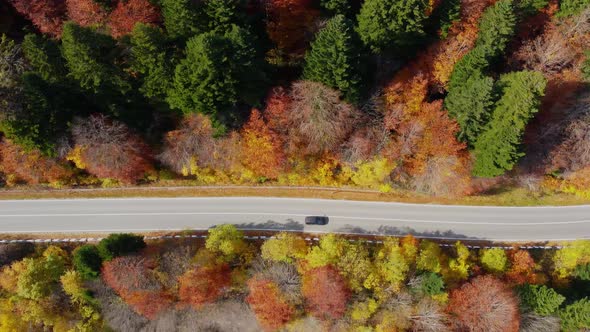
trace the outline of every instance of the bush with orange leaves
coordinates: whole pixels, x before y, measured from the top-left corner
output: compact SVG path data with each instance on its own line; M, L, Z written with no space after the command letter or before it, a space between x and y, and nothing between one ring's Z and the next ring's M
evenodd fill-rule
M268 178L275 179L279 176L283 168L285 161L285 157L282 150L282 145L278 135L272 131L264 121L259 111L255 109L252 112L249 120L243 128L241 133L242 141L241 161L244 166L258 176L263 176Z
M73 171L67 167L59 163L57 160L43 156L39 151L35 150L27 152L18 146L3 138L0 142L0 171L8 176L9 184L13 184L20 181L24 181L28 184L33 184L48 183L53 185L57 185L69 181L73 176Z
M120 0L114 8L109 17L109 26L111 35L116 38L129 34L137 23L152 24L157 24L160 20L160 12L157 6L153 5L149 0Z
M279 329L292 319L295 312L295 308L289 304L281 293L278 286L272 280L261 279L254 277L248 281L249 294L246 300L254 312L261 326L268 331L274 331Z
M173 302L173 297L166 291L161 283L155 270L157 266L156 262L152 259L139 256L122 256L104 263L101 274L104 281L137 313L144 316L149 319L154 319L157 315L170 307Z
M188 271L179 278L179 297L180 301L197 309L207 303L211 303L217 300L230 285L231 281L231 269L226 263L213 266L209 266L197 267Z
M450 314L452 323L455 329L459 331L513 332L519 331L519 317L518 300L513 291L505 284L501 281L490 275L486 275L477 277L451 292L447 310Z
M306 305L310 313L316 317L325 320L339 319L345 314L347 306L351 293L344 279L333 265L326 265L321 267L316 268L306 271L303 277L302 288L303 295L306 301Z

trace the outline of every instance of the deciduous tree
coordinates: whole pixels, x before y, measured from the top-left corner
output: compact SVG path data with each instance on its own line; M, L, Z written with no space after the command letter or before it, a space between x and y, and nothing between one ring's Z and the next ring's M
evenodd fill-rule
M246 300L256 315L262 327L269 331L275 331L283 326L292 319L296 309L285 300L276 284L269 280L259 279L255 277L248 281L249 294Z
M66 0L67 14L69 19L84 27L97 26L101 26L105 24L107 20L108 12L106 8L94 0Z
M504 284L499 280L491 276L487 275L477 277L460 287L451 292L447 311L451 314L451 321L457 330L473 331L485 331L496 332L518 331L519 323L518 301L512 291Z
M480 260L484 268L488 271L494 273L503 273L507 269L508 265L508 260L507 256L505 252L502 248L493 248L487 249L482 250Z
M231 281L231 270L227 264L205 267L198 267L187 271L184 275L179 278L179 298L183 303L188 304L197 309L207 303L213 302L218 299L229 286Z
M283 232L276 235L276 238L266 240L261 247L261 257L265 259L279 262L294 263L295 260L303 258L307 252L307 245L304 239L294 234Z
M110 32L113 37L118 38L131 32L136 24L140 23L145 24L157 24L160 20L160 13L157 7L148 0L122 0L117 2L117 4L110 14L108 27L110 28Z
M305 298L308 309L313 315L321 319L327 320L340 318L345 314L347 303L350 293L343 278L333 266L328 265L309 270L303 277L302 291Z
M30 20L42 32L57 37L61 35L62 27L66 12L66 3L62 0L8 0L18 12Z
M261 113L257 109L253 109L251 113L250 118L243 128L241 133L242 141L241 161L245 167L256 175L271 179L275 179L280 175L286 161L281 142L278 135L270 129L263 119Z

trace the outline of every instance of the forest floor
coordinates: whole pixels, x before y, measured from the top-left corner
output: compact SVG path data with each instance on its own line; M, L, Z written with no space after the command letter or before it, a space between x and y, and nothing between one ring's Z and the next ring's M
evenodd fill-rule
M96 198L139 197L272 197L306 198L394 202L426 204L501 206L558 206L590 204L589 200L570 194L533 192L523 188L504 188L493 193L451 198L428 196L409 191L396 191L388 193L350 188L300 187L244 186L176 186L172 187L156 186L137 186L133 187L97 188L74 189L70 188L55 189L44 187L22 187L0 190L0 199L51 199Z

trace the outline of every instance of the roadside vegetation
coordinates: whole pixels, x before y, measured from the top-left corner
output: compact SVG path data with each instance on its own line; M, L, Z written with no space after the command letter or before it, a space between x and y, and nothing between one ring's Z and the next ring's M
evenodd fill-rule
M265 240L245 240L241 231L230 225L221 225L209 230L207 239L193 238L151 240L146 243L141 236L129 234L112 234L97 244L88 244L77 247L22 243L0 244L0 330L6 331L46 330L59 331L311 331L577 331L590 328L590 241L583 240L568 243L560 250L487 248L471 249L461 242L444 247L428 240L419 240L411 236L401 238L383 237L380 244L333 235L324 235L316 242L294 233L279 233Z
M406 0L278 0L260 1L238 0L8 0L0 5L0 182L4 187L31 186L56 188L149 185L270 185L362 188L404 196L419 195L448 198L497 196L508 191L527 206L553 195L574 195L573 201L590 199L590 138L589 89L590 10L588 0Z

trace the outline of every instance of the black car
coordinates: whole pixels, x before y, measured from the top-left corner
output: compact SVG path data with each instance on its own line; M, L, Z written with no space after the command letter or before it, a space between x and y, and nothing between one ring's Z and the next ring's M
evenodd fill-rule
M309 216L305 218L305 224L310 225L324 225L328 224L329 218L326 216Z

